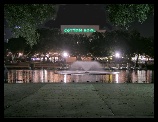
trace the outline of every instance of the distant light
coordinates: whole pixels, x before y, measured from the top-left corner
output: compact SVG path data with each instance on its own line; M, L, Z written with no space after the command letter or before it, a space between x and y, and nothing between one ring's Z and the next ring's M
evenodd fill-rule
M46 54L46 57L49 57L49 54Z
M64 82L65 84L67 79L66 76L68 75L64 74Z
M20 28L20 26L15 26L15 28Z
M19 57L23 55L23 53L19 53Z
M63 56L66 57L68 56L68 53L67 52L63 52Z
M117 53L116 52L115 57L119 58L121 56L119 55L121 54Z
M118 83L118 74L116 74L116 83Z

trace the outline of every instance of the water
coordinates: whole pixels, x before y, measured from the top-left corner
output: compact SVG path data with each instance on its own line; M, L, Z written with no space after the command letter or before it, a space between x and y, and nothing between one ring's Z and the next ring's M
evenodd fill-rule
M105 82L107 81L105 77L108 75L109 75L109 77L108 81L110 81L111 83L112 79L111 80L110 75L119 73L120 72L106 71L105 71L99 62L95 61L77 61L73 63L72 64L68 70L59 71L56 73L61 74L65 75L64 76L64 81L66 84L67 80L67 76L70 75L71 75L71 80L69 80L67 81L74 82L97 82L102 81L100 82ZM118 80L119 79L116 79L116 83Z
M154 71L152 70L120 70L118 74L98 75L87 75L89 76L82 74L74 74L68 75L55 73L57 72L53 70L47 70L43 69L45 70L8 70L8 83L47 83L62 82L66 81L67 82L96 82L113 83L123 83L127 82L134 83L153 83L154 81Z

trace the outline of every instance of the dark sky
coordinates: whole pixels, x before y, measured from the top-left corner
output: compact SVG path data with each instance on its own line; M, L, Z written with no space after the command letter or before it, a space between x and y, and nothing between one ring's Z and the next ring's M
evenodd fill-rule
M51 20L45 23L45 26L50 28L55 27L60 28L60 25L100 25L100 29L104 28L105 26L106 30L111 30L115 29L115 27L111 27L113 26L109 23L107 23L107 15L105 11L104 6L103 4L86 4L88 5L82 4L69 4L65 5L60 5L58 10L57 17L55 21ZM129 30L133 29L137 29L141 34L141 35L146 37L153 36L154 34L154 16L151 15L143 24L136 22L132 23L130 28L129 29Z
M148 19L142 24L137 22L133 23L129 29L129 30L133 28L137 29L140 33L141 35L145 37L154 36L154 16L152 15L150 15Z
M57 14L55 20L49 20L47 21L42 25L40 27L56 28L60 28L60 25L100 25L100 29L104 28L108 31L109 30L113 30L116 28L111 25L111 24L107 22L107 15L104 8L105 5L103 4L68 4L64 5L59 5ZM133 29L133 28L138 30L141 34L141 35L146 37L153 36L154 36L154 16L151 15L143 24L137 22L133 23L129 30ZM6 32L4 39L6 42L6 39L11 37L11 29L7 28L7 30L4 26L4 31ZM6 23L4 19L4 25Z
M98 5L94 4L93 5L77 4L70 4L68 5L60 5L58 11L57 16L55 21L52 20L47 22L45 25L45 26L50 27L56 27L60 28L60 25L100 25L100 28L106 27L111 30L113 28L107 23L106 18L106 14L104 10L103 9L103 5L99 4Z

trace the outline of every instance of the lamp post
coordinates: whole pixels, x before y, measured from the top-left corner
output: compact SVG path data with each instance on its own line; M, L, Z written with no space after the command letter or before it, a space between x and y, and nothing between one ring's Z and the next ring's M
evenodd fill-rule
M115 55L115 56L117 59L116 58L118 65L117 66L119 69L119 63L120 53L116 52Z
M66 70L66 58L68 57L68 53L64 51L63 53L64 61L64 66ZM67 79L67 74L64 74L64 83L66 83Z
M64 68L66 65L66 58L68 57L68 53L64 51L63 53L64 61Z
M120 58L120 53L117 52L115 55L116 58Z

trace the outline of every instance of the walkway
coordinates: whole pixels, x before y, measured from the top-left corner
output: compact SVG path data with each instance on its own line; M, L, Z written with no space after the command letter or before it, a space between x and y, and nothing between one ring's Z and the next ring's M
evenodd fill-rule
M25 84L4 84L4 117L9 118L13 117L15 118L19 117L24 118L154 118L154 84L123 84L117 84L95 83L49 83L29 83Z

